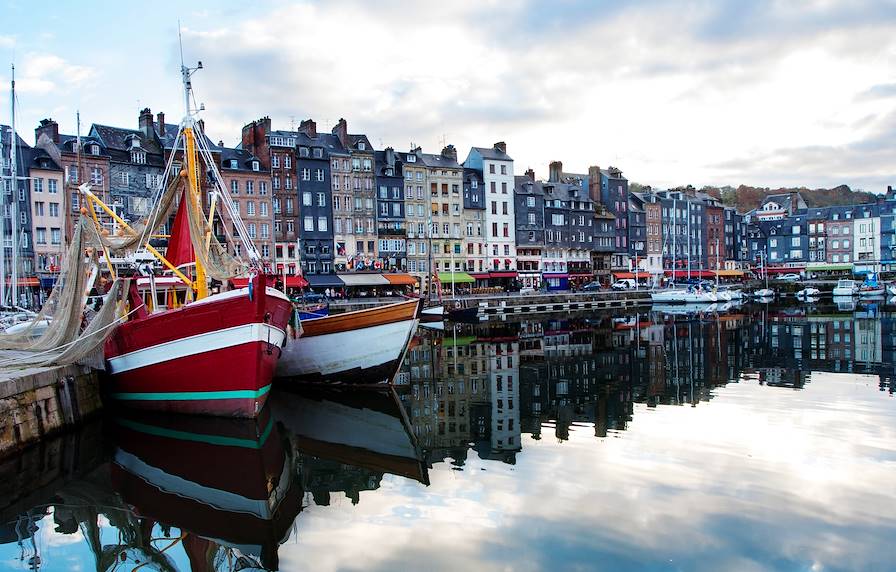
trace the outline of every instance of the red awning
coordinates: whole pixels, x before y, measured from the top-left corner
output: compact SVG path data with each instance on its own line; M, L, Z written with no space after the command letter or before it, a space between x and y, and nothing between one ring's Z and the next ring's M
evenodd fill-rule
M768 267L764 270L770 274L796 273L799 273L806 269L805 267Z
M489 278L516 278L519 274L515 271L493 271L489 273Z
M299 275L287 275L286 277L285 286L288 288L304 288L308 286L308 282L303 276Z
M635 273L629 272L613 272L613 276L618 280L627 279L645 279L650 277L650 274L647 272L639 272ZM586 274L582 276L591 276L590 274Z
M474 279L479 280L484 280L489 278L490 277L488 272L483 272L479 273L469 273Z
M35 277L24 277L16 279L18 286L40 286L40 282L39 278ZM8 286L12 282L11 278L7 278L6 282Z
M710 270L691 270L690 273L686 270L674 270L676 271L666 270L665 273L666 276L674 276L674 278L682 278L687 279L688 277L693 278L715 278L715 272Z

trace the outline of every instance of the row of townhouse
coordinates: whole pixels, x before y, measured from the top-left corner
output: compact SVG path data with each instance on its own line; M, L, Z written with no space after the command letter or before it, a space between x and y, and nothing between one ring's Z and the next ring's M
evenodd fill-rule
M375 150L366 134L351 134L343 118L327 133L309 118L290 130L274 130L269 116L244 125L238 145L206 142L252 239L270 270L286 276L304 274L315 287L341 284L334 274L371 271L411 273L423 283L434 273L449 281L461 278L498 287L518 280L527 286L560 289L595 279L608 283L617 275L639 271L655 276L676 271L734 270L763 258L767 266L791 267L808 263L842 264L869 261L886 264L896 260L892 193L875 205L809 209L799 195L770 196L760 208L744 217L713 197L692 188L630 192L626 176L617 168L589 167L586 173L566 173L558 160L549 164L547 181L536 181L531 169L518 176L505 143L470 148L462 162L454 145L447 145L438 153L427 153L415 145L404 153L391 147ZM85 182L127 222L147 214L167 162L182 160L173 154L179 127L165 122L165 114L141 110L135 128L94 124L82 136L61 134L55 121L44 119L36 128L33 147L17 137L18 188L5 177L6 207L2 217L7 259L11 253L12 211L16 213L24 259L23 276L50 284L58 269L65 235L70 235L81 202L77 186ZM9 173L11 131L2 130L4 173ZM214 230L221 239L236 232L230 221L217 217Z
M767 196L759 207L745 216L746 221L744 247L746 258L755 263L767 266L770 272L805 271L812 272L835 271L875 272L896 270L896 194L889 186L886 194L875 203L817 208L809 208L798 193Z

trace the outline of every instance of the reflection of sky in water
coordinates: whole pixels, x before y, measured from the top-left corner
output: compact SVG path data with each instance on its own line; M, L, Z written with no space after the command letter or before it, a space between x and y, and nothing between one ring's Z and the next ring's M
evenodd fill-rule
M815 373L804 390L764 387L751 380L714 390L713 400L689 407L635 405L634 420L626 430L596 439L593 426L578 423L561 443L546 426L539 441L525 436L515 466L468 456L462 471L452 470L451 463L438 463L430 472L431 486L388 475L376 491L362 491L357 506L341 494L332 494L329 506L309 506L298 516L296 532L278 549L283 570L402 570L407 569L562 570L896 570L894 478L896 474L896 401L878 390L876 377ZM45 570L95 570L94 559L81 534L55 534L51 514L40 521L37 538ZM14 543L0 546L0 568L26 570L28 565L18 561L19 549ZM103 545L117 544L119 532L100 516ZM190 566L179 544L166 553L181 570Z

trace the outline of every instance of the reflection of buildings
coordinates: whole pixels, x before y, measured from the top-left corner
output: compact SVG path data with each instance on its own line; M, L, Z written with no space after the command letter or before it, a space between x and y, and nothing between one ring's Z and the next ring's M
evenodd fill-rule
M596 437L626 429L633 419L634 404L695 406L713 397L713 389L743 378L743 372L752 372L750 378L770 387L804 388L811 370L880 373L882 390L892 392L896 329L890 316L881 317L868 311L851 314L807 314L803 308L698 316L671 316L653 313L624 317L600 317L529 320L464 326L455 331L426 334L409 353L403 369L411 381L411 393L404 399L415 431L432 460L450 455L458 464L465 458L462 449L472 445L483 458L514 459L503 454L519 450L522 432L541 439L545 430L565 441L575 423L593 424Z

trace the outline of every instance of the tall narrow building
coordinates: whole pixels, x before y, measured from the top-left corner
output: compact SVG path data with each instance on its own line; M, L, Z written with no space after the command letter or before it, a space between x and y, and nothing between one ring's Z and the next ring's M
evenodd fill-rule
M405 183L402 171L403 166L392 146L384 150L375 152L375 177L377 197L376 201L377 209L376 220L378 241L379 269L391 271L405 271L407 267L405 210Z
M342 228L341 241L337 238L336 270L373 270L378 256L376 231L375 180L373 166L374 160L373 149L365 134L349 134L346 120L341 118L331 131L338 139L344 151L337 164L336 159L331 160L334 194L334 202L336 198L336 175L340 177L339 195L343 201L348 200L348 204L341 204L344 213L348 213L349 226Z
M513 160L506 152L506 143L498 142L490 148L472 147L464 163L465 168L474 169L480 172L485 186L485 211L486 239L488 250L490 281L492 285L509 285L517 276L515 236L515 218L513 210L514 169Z

